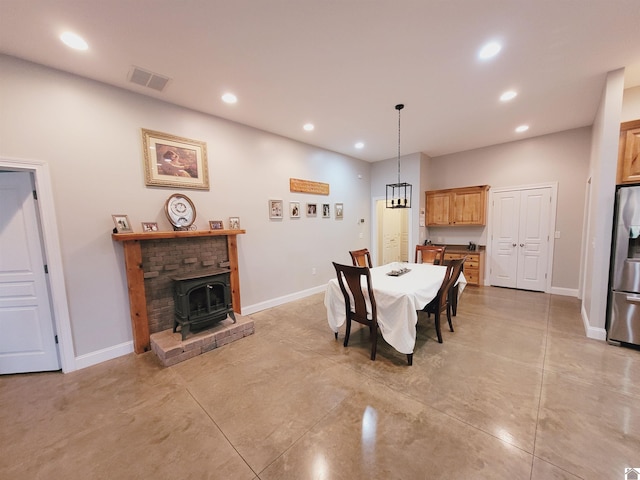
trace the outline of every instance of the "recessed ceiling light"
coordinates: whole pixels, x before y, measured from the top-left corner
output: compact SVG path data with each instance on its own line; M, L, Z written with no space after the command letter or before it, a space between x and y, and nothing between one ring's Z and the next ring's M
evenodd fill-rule
M529 127L528 125L520 125L522 126L518 126L515 130L517 133L521 133L526 131L530 128Z
M237 103L237 96L231 93L225 93L221 98L225 103L232 104Z
M71 48L78 50L82 50L83 51L88 49L88 44L83 38L76 34L71 32L64 32L60 37L61 41Z
M364 143L362 142L358 142L354 145L356 149L360 149L364 148Z
M480 51L478 55L481 60L485 60L489 59L493 57L499 53L502 47L498 42L492 41L483 46Z
M308 123L303 126L303 127L305 131L313 131L315 127L314 126L313 124L309 123Z
M505 92L500 96L500 100L504 102L511 100L517 96L517 92L513 91L514 90L510 90Z

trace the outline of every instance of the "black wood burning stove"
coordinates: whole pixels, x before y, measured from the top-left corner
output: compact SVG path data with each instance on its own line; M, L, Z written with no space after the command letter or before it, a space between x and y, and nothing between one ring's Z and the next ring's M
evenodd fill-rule
M183 341L192 332L203 330L212 326L230 316L235 324L236 321L231 298L230 273L229 269L212 269L181 276L173 276L174 286L174 295L175 311L173 332L176 332L179 325Z

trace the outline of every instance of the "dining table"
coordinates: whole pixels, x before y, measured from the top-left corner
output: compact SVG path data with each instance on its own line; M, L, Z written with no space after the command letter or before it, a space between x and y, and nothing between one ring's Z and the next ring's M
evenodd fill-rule
M447 267L440 265L393 262L389 264L370 268L371 283L377 310L377 319L380 331L385 341L399 352L405 354L412 354L415 346L418 312L436 297L445 275ZM330 328L336 333L346 320L346 311L344 298L337 279L333 278L328 282L325 292L324 304L327 310L327 317ZM462 271L457 282L459 297L467 283ZM366 285L363 281L363 288L366 292ZM370 305L366 307L370 310Z

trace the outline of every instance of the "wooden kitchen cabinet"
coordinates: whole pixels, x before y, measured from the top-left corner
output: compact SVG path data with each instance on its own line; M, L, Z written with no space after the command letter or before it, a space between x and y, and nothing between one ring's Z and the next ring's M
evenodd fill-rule
M468 285L478 286L483 284L484 260L484 251L449 251L445 250L445 263L450 260L455 260L468 256L464 263L463 272Z
M436 225L446 226L450 224L451 194L447 191L426 191L426 221L428 226L438 226Z
M636 183L640 182L640 120L621 123L619 146L619 155L617 177L617 184Z
M440 190L427 191L425 200L426 210L426 226L482 226L486 224L487 199L488 185Z

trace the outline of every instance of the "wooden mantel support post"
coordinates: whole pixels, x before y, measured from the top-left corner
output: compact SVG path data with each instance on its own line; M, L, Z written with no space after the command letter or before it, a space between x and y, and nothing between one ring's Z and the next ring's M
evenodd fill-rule
M130 308L131 319L135 353L139 354L150 350L150 339L146 301L146 295L144 281L144 274L142 264L141 242L137 240L123 241Z
M209 236L226 236L227 240L233 308L234 312L241 314L240 289L238 259L237 234L244 234L246 230L214 230L210 231L184 231L112 234L113 240L123 242L125 265L127 279L134 348L135 353L144 353L150 349L150 338L146 300L141 242L147 240L170 239Z

